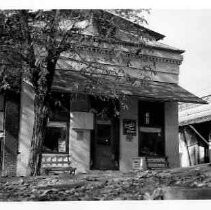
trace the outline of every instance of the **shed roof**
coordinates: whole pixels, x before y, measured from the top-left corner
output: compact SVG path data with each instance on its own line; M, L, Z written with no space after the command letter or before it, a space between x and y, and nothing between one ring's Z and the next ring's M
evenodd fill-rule
M211 94L210 96L202 97L202 99L207 101L209 103L205 105L197 104L191 104L183 105L185 104L180 105L179 114L179 125L182 126L190 124L200 123L204 122L211 121Z
M86 76L81 74L80 72L67 70L57 70L55 78L53 84L53 89L60 90L68 92L74 92L90 94L90 89L86 88L91 85L92 89L92 93L101 95L105 95L113 94L113 90L115 89L116 94L124 94L130 96L136 96L142 99L161 101L183 102L196 103L201 103L203 104L207 102L203 100L192 94L176 84L170 83L164 83L160 82L139 80L137 85L132 85L132 83L127 81L124 79L116 80L114 76L109 76L101 75L99 83L94 86L95 81L99 80L99 76Z

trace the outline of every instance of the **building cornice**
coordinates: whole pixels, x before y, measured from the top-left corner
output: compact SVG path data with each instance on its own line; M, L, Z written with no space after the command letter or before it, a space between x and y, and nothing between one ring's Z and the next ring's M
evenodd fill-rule
M171 58L161 57L156 56L147 54L138 54L130 52L119 50L115 50L107 48L102 48L94 46L86 45L82 45L78 46L74 44L70 44L70 46L69 47L80 51L84 51L96 53L103 55L115 56L115 54L120 53L121 53L122 56L126 58L134 58L139 59L146 62L147 61L165 63L175 64L179 65L182 63L182 59L175 59Z

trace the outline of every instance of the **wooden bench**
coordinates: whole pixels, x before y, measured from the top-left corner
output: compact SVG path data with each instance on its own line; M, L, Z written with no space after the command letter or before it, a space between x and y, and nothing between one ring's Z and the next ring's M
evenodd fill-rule
M71 164L71 159L70 155L43 155L42 160L42 170L44 174L49 175L50 172L59 171L57 172L64 171L65 171L71 174L75 175L76 168L72 167Z
M147 169L156 170L162 169L166 169L170 166L169 165L167 157L146 157L146 161Z

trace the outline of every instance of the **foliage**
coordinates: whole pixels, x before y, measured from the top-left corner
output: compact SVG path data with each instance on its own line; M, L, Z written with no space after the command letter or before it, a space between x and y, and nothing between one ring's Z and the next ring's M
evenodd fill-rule
M0 28L1 32L0 41L1 52L0 50L1 67L0 76L2 84L2 89L12 88L15 84L19 87L19 83L11 81L16 77L19 82L21 76L24 80L32 84L35 93L34 106L35 115L29 165L31 175L35 175L39 174L41 159L42 143L45 136L45 133L49 111L49 99L56 70L59 66L66 66L68 70L77 71L86 78L86 82L80 84L73 80L71 85L78 89L82 85L87 94L97 95L95 90L99 90L99 87L104 87L104 77L114 75L115 81L120 78L124 81L135 84L138 79L124 71L124 68L119 68L117 72L115 68L109 69L99 62L97 56L88 53L84 53L87 48L92 47L98 48L102 54L105 50L105 46L109 46L105 57L103 58L112 61L114 58L123 65L130 66L130 57L125 55L122 51L117 49L118 45L128 46L130 40L135 44L133 49L126 48L135 55L139 55L144 47L147 40L153 38L142 29L136 23L144 22L145 19L138 14L143 10L115 10L112 12L125 17L121 18L111 13L100 10L38 10L34 11L26 10L9 10L7 11L0 11ZM114 98L125 102L125 96L117 93L115 87L108 92L102 91L101 92L103 98ZM125 37L129 37L129 41L122 41L121 39L122 33ZM123 18L132 19L135 23L130 23ZM148 66L148 70L153 72L153 68ZM12 69L13 76L9 73Z
M1 60L0 67L1 89L15 89L19 90L20 85L20 81L19 77L22 75L31 82L38 94L49 94L55 72L55 68L62 68L65 64L69 70L78 71L87 78L87 82L82 85L87 94L96 95L95 90L99 90L99 87L104 85L104 75L110 75L115 76L115 80L126 82L130 82L133 86L140 83L136 81L140 78L133 77L124 71L124 68L114 68L110 69L100 63L95 54L88 56L92 58L87 59L87 53L84 53L84 48L91 46L97 47L103 51L105 43L109 43L111 47L109 49L109 56L104 54L104 59L110 62L115 58L122 66L131 67L130 58L125 56L121 51L116 49L117 44L127 45L127 43L122 42L121 37L117 36L118 31L124 33L137 43L137 47L130 52L139 55L144 47L147 39L152 39L149 35L133 26L125 23L124 19L132 20L136 24L143 24L147 22L142 13L150 11L145 9L131 10L133 9L116 9L107 11L99 10L50 10L46 11L42 10L33 11L27 10L16 10L0 11L1 31L0 43L1 49L0 56ZM106 94L102 94L104 98L116 98L120 100L123 108L128 106L125 103L125 95L117 93L114 86L112 92ZM145 70L150 71L155 74L154 70L155 64L142 67ZM76 80L71 84L75 89L82 88L81 84ZM93 34L90 28L92 24L98 29L97 34ZM146 80L151 79L147 76L140 76ZM14 69L11 71L11 65ZM141 82L140 86L145 84ZM12 81L16 78L16 82Z
M148 13L148 14L150 13L150 9L123 9L125 10L121 9L116 9L112 10L108 10L112 13L116 15L120 15L119 16L129 20L130 21L134 22L135 23L140 25L147 24L147 21L144 15L144 13Z
M55 10L45 11L41 10L35 11L18 10L14 11L1 11L1 24L2 34L0 40L1 50L2 48L1 62L15 66L22 66L22 68L17 71L23 71L25 76L29 79L36 89L42 86L45 79L50 73L51 70L46 70L47 63L53 59L55 64L62 55L62 53L67 52L66 57L70 59L78 61L79 65L84 64L80 71L84 76L87 71L93 72L101 70L101 74L108 73L108 70L97 62L92 62L88 61L78 48L80 46L97 46L103 49L103 43L108 42L112 43L114 48L110 50L113 56L121 62L122 56L121 52L115 50L115 41L121 41L116 36L115 31L120 28L126 31L127 29L132 35L132 30L122 27L123 23L114 16L101 10ZM135 23L141 23L145 22L144 17L138 15L144 10L113 10L112 12L128 19L132 19ZM83 34L89 29L92 19L93 18L99 32L98 39L96 42L96 37L93 33L85 37ZM94 79L91 77L86 76L92 86L101 82L100 78ZM129 80L135 79L125 73L121 68L119 73ZM136 53L140 52L145 42L139 40L139 44ZM128 58L127 64L129 67L130 61Z

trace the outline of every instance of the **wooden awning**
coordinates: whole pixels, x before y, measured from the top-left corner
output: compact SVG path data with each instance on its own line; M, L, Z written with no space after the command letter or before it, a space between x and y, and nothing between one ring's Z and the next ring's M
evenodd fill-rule
M176 84L151 81L138 80L138 86L137 83L133 84L123 79L118 80L112 76L101 75L99 80L99 76L89 75L83 75L79 72L75 71L63 70L57 70L53 84L53 89L68 92L73 92L89 94L95 93L93 94L106 95L113 94L115 89L116 94L124 94L130 96L135 96L144 99L160 101L177 102L198 103L202 104L206 104L207 102L192 94ZM91 87L91 92L89 88L89 87ZM96 82L96 85L93 84Z

